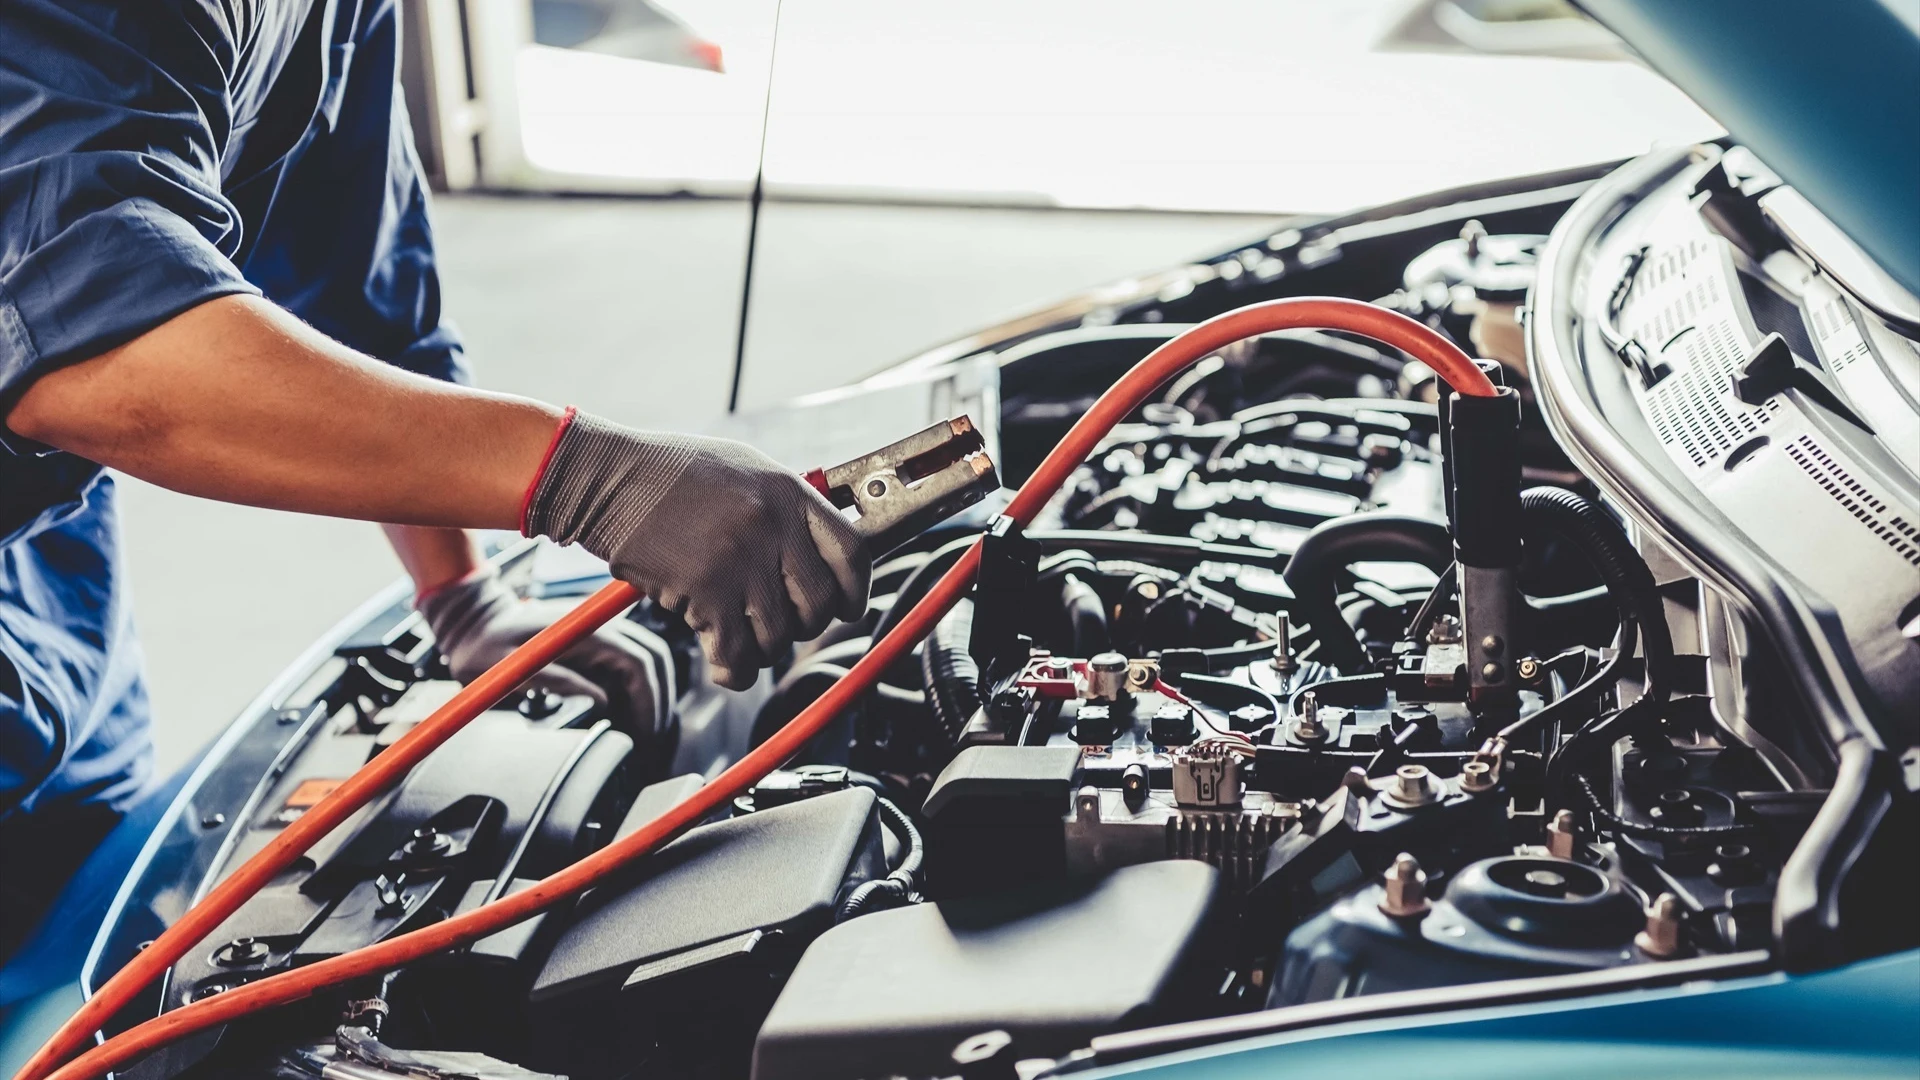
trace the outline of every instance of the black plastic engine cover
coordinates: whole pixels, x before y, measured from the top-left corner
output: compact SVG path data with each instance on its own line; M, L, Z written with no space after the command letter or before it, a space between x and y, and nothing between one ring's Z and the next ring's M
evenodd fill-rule
M315 844L305 860L251 899L209 936L209 948L191 952L175 965L166 989L169 1007L288 965L310 962L376 942L484 901L503 872L509 879L543 876L600 845L599 819L616 811L633 740L603 726L585 730L541 730L510 713L487 712L412 771L395 790ZM302 787L333 783L363 763L372 736L325 734L269 789L226 864L234 867L285 828L288 808L301 809ZM430 825L452 842L442 855L429 848L409 857L411 838Z
M1219 874L1204 862L1172 860L1125 867L1098 881L1052 884L878 912L835 926L809 947L761 1029L754 1051L753 1080L827 1080L838 1077L947 1076L958 1072L953 1051L963 1042L996 1030L1011 1037L991 1057L995 1062L1064 1054L1102 1033L1180 1017L1180 1002L1205 1001L1213 973L1205 964L1208 920L1218 894Z
M936 779L921 811L927 823L927 883L930 893L941 897L1001 889L1012 884L1063 876L1066 869L1064 825L1082 752L1080 746L1018 747L977 746L961 750Z
M853 884L886 874L884 843L872 792L855 788L697 827L640 864L635 877L605 885L588 895L574 921L556 940L529 994L535 1064L581 1078L696 1074L709 1067L711 1054L736 1051L743 1061L752 1031L803 948L831 924L836 903Z

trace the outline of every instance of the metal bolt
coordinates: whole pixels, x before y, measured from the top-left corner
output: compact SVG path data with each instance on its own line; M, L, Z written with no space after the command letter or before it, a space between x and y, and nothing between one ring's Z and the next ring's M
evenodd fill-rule
M1487 635L1482 640L1481 645L1483 650L1491 655L1497 655L1504 649L1504 640L1495 635Z
M223 813L214 812L204 815L200 823L203 828L208 829L218 828L226 824L227 818Z
M447 854L455 845L452 837L429 825L414 830L412 837L404 846L403 851L408 856L441 856Z
M1072 663L1069 659L1062 657L1047 660L1047 672L1054 677L1065 677L1072 674Z
M1409 853L1400 853L1384 876L1384 896L1378 907L1387 916L1398 918L1417 918L1425 915L1431 907L1425 893L1427 877L1417 860Z
M1428 644L1451 644L1461 641L1461 626L1457 618L1448 614L1443 614L1437 618L1428 631L1427 640Z
M1283 676L1291 673L1296 667L1292 651L1290 617L1282 613L1278 618L1274 643L1274 650L1271 664L1275 671Z
M271 951L267 944L250 937L242 937L233 940L215 952L213 959L217 965L225 967L239 967L255 965L267 959Z
M1424 765L1401 765L1395 772L1395 794L1402 801L1409 803L1418 803L1427 801L1432 797L1428 781L1431 773Z
M1460 776L1460 788L1468 792L1480 792L1492 789L1496 784L1493 774L1492 766L1485 761L1468 761L1462 768Z
M1646 909L1646 927L1635 937L1635 944L1644 953L1657 959L1675 956L1681 949L1681 903L1673 893L1661 893Z
M1522 681L1533 682L1541 676L1543 665L1539 658L1532 656L1520 658L1516 663L1516 674Z
M887 490L887 485L883 480L877 479L872 479L867 483L866 488L867 494L871 497L879 497L884 495Z
M1483 678L1489 682L1498 682L1503 678L1504 668L1499 662L1489 661L1482 666L1481 673Z
M1325 739L1327 732L1320 719L1320 707L1316 692L1309 691L1302 694L1300 700L1301 709L1294 726L1294 735L1304 741L1319 741Z
M1578 832L1576 819L1571 811L1563 809L1556 813L1547 825L1546 833L1548 853L1561 859L1570 859L1574 857L1578 840Z

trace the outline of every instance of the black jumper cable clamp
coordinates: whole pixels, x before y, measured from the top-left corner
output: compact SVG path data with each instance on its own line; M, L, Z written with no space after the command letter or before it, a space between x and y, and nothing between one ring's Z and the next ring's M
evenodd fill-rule
M1453 537L1470 701L1479 707L1512 707L1520 683L1513 670L1519 600L1518 577L1521 560L1519 427L1521 402L1515 389L1503 385L1499 366L1489 361L1475 361L1496 385L1497 396L1476 398L1453 393L1442 400L1443 469L1450 531Z

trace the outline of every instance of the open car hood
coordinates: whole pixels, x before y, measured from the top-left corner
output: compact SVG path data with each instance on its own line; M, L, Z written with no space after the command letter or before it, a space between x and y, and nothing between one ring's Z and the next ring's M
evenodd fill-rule
M1832 0L1819 4L1757 4L1736 0L1579 0L1581 6L1638 51L1647 63L1686 92L1818 208L1910 292L1920 293L1920 202L1913 197L1920 170L1920 4L1909 0Z

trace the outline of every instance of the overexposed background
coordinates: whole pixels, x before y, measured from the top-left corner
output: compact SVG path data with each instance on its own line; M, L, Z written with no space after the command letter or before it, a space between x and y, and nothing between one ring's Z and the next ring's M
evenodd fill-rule
M844 382L1051 298L1264 235L1281 214L1343 210L1471 182L1633 155L1655 144L1712 137L1719 129L1679 93L1602 43L1546 50L1563 56L1477 53L1438 29L1434 0L1255 0L1237 3L998 0L942 5L856 0L783 0L766 131L765 186L742 395L748 409ZM529 44L514 59L523 185L602 195L466 194L438 201L437 229L448 310L464 330L483 385L581 405L629 423L697 429L724 412L734 356L752 184L768 87L773 0L668 0L662 5L723 52L726 74ZM373 526L211 504L125 480L127 558L148 658L162 770L184 761L313 639L399 571Z

